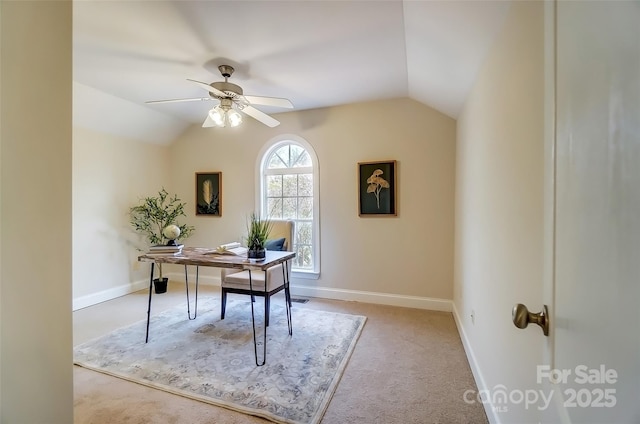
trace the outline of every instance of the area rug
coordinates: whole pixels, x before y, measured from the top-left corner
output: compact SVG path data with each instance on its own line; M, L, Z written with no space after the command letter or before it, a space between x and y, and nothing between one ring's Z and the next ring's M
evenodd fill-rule
M271 304L270 323L267 332L267 357L265 366L257 367L255 363L250 301L229 299L224 320L220 320L220 302L209 299L200 299L197 319L188 320L186 304L151 317L149 343L145 343L146 320L85 343L74 348L74 361L77 365L169 392L264 418L279 423L319 423L337 386L365 323L367 317L292 307L293 336L289 336L284 305ZM262 353L262 303L258 298L255 304L260 358Z

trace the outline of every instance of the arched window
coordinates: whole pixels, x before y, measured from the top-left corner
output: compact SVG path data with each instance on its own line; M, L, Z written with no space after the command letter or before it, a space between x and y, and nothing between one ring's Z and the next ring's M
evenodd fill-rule
M318 278L320 269L319 238L319 215L318 162L312 147L302 138L291 135L277 137L266 144L259 158L259 202L261 214L274 219L286 219L295 221L295 231L292 249L297 253L293 263L292 270L295 277Z

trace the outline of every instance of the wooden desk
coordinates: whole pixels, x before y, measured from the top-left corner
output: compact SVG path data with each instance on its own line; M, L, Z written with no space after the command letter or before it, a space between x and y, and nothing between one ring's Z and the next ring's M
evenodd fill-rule
M187 289L187 304L189 305L187 266L191 265L196 266L196 308L193 320L197 316L198 266L241 269L249 271L249 279L250 291L253 291L252 272L265 272L265 282L264 289L267 290L267 269L279 264L283 264L283 274L285 290L285 298L289 335L292 335L292 321L290 305L289 276L287 261L294 258L296 254L294 252L266 251L266 256L264 260L259 262L250 261L245 257L230 255L220 255L215 253L215 249L186 247L182 249L182 254L177 256L169 255L142 255L138 257L138 261L151 263L148 307L147 316L146 343L149 338L149 330L154 269L155 264L165 263L183 265L185 266L185 282ZM266 316L264 321L263 360L260 364L258 360L255 322L254 305L251 301L252 322L256 365L261 367L266 361ZM189 309L188 311L188 318L192 320Z

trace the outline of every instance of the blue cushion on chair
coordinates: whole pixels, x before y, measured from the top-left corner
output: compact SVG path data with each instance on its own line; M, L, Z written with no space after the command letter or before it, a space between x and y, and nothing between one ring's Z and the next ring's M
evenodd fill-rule
M283 238L278 238L280 239L270 239L265 242L265 248L266 250L277 251L282 251L284 246L285 240L287 239Z

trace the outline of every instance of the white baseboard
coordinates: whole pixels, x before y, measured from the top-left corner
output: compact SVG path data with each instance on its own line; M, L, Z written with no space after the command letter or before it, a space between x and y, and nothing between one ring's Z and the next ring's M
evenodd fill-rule
M74 311L122 296L147 288L149 283L148 280L141 280L134 282L114 287L95 293L73 299L72 307Z
M467 336L463 326L457 309L453 300L452 303L454 320L461 338L466 355L479 392L487 393L488 388L484 379L478 363L472 349L471 344ZM483 403L484 408L489 422L493 424L498 424L502 423L488 398L488 401Z
M148 289L149 285L149 279L144 279L127 284L111 288L95 293L73 299L72 307L74 311L110 300L133 293L140 290ZM220 279L217 277L203 276L199 276L199 283L205 285L220 286ZM171 281L177 281L184 282L184 273L166 273L165 275ZM189 274L189 283L195 282L195 274Z
M293 296L313 297L387 305L448 312L452 312L452 300L384 293L320 287L299 286L292 283L291 288ZM73 299L73 311L77 310L135 292L147 288L149 283L146 279L105 290L97 293ZM205 285L220 286L220 277L204 276L199 276L199 283ZM173 281L184 281L184 273L167 273L166 276ZM189 274L189 283L195 282L195 274Z
M320 298L362 302L367 303L388 305L430 310L452 312L452 301L447 299L443 299L383 293L321 287L317 287L299 286L292 283L291 288L292 296L316 297Z
M324 287L316 287L300 286L292 283L291 288L292 296L314 297L339 300L364 302L365 303L379 304L449 312L452 312L452 301L447 299L442 299L382 293L330 288ZM200 284L218 286L220 286L220 277L199 276ZM184 274L178 273L169 273L169 278L173 280L184 281ZM195 275L189 274L189 282L195 282Z

